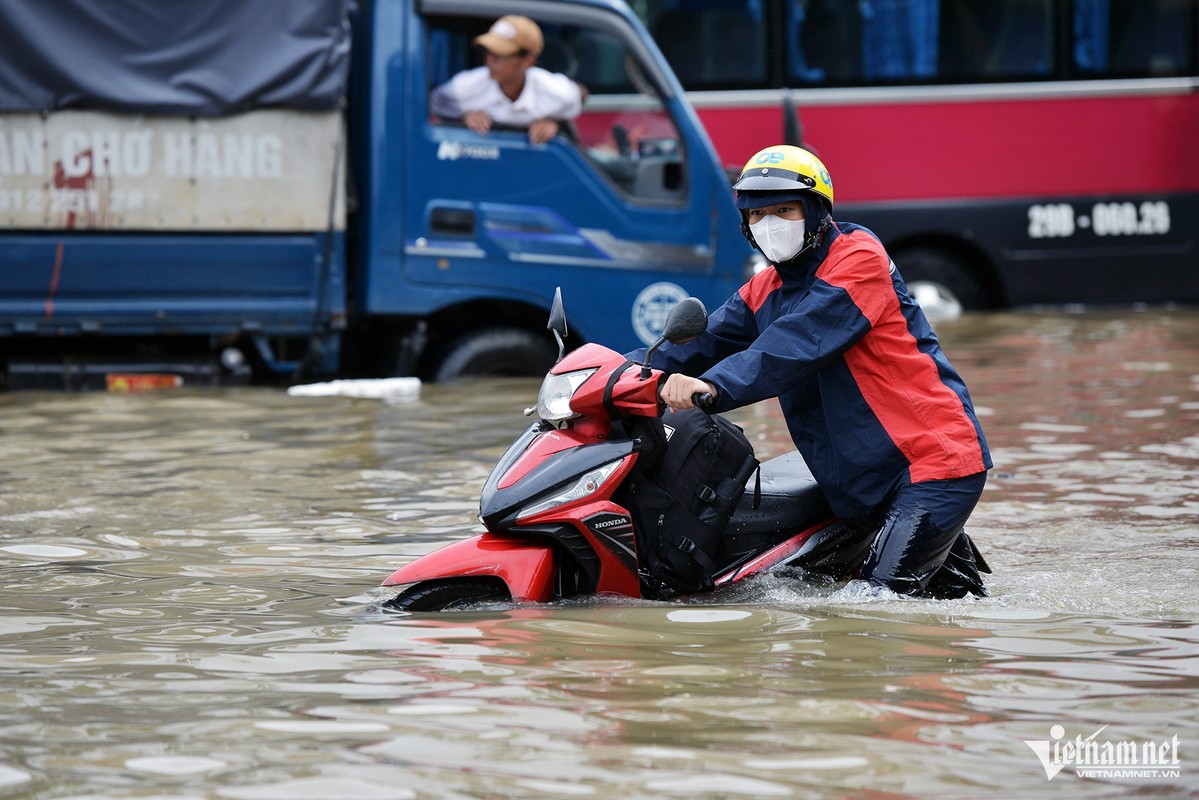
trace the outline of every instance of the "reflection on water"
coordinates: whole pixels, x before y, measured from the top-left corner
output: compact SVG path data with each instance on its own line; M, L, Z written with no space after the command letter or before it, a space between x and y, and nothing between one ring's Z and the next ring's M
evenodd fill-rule
M421 399L403 406L336 398L292 398L268 388L136 396L19 394L0 396L0 798L134 797L299 798L787 797L1180 796L1199 786L1192 747L1199 724L1199 425L1199 313L971 315L940 330L950 357L968 379L997 463L970 529L995 569L991 598L945 602L884 600L846 587L814 588L771 576L690 602L581 601L551 607L484 609L452 615L394 616L339 599L365 596L397 565L472 531L479 489L492 463L520 428L537 381L500 381L424 389ZM1079 778L1071 765L1050 780L1029 742L1053 742L1056 724L1068 739L1145 743L1182 742L1180 777ZM765 457L790 448L776 405L764 403L736 414Z

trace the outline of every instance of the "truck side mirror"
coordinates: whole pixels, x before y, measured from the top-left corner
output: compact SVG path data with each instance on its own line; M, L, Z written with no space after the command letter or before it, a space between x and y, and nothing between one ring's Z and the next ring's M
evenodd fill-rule
M643 381L650 377L650 363L654 352L666 341L676 344L681 344L694 340L706 330L707 320L706 308L698 298L688 297L674 306L667 316L662 335L646 353L640 376Z
M559 360L564 356L565 350L564 338L568 335L568 330L560 286L556 288L547 327L553 334L557 342L559 350L558 358Z

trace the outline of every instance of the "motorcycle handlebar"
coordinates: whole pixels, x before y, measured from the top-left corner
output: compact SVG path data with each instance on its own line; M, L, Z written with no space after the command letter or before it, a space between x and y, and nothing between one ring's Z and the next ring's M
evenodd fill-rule
M715 402L715 398L711 392L698 392L692 394L691 398L693 403L697 408L708 409L712 407ZM660 403L664 403L661 396L661 390L659 387L658 397Z

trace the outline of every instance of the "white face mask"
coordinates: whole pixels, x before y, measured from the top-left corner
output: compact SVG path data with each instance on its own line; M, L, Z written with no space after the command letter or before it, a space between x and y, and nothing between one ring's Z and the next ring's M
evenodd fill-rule
M768 215L749 225L750 232L766 257L775 264L789 260L799 253L804 243L805 219L787 220L774 215Z

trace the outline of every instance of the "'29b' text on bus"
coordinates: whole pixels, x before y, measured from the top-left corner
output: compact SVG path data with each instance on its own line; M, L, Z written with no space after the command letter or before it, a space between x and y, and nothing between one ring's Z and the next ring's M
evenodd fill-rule
M813 149L836 178L837 217L863 223L881 235L918 298L947 292L969 309L1041 304L1199 302L1199 68L1199 0L642 0L632 3L678 74L725 164L735 169L750 154L783 138Z

